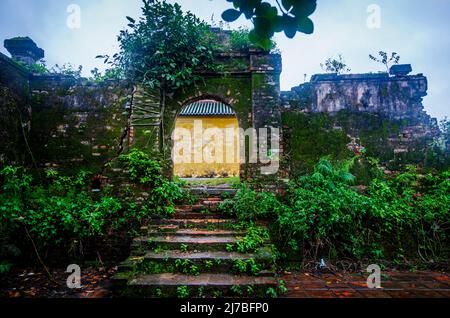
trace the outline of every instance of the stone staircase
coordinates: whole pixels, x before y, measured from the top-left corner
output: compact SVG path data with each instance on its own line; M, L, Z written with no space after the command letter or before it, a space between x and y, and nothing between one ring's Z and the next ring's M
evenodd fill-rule
M194 206L179 206L171 219L153 219L149 221L149 225L142 228L142 235L134 239L130 258L121 264L114 280L114 293L116 297L245 297L265 296L268 289L277 287L277 282L274 276L273 261L270 253L262 252L243 254L232 251L234 245L244 237L247 232L236 227L238 221L225 217L216 211L221 199L216 188L213 195L203 190L195 194L210 195L205 199L200 199ZM245 263L256 264L257 272L242 270L242 266L246 267Z

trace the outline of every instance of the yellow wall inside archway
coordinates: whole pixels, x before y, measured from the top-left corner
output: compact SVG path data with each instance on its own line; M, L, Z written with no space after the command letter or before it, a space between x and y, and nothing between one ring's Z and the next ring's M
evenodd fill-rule
M239 176L240 168L239 157L240 159L240 151L238 133L239 125L236 117L215 117L179 117L176 122L176 131L189 131L192 137L190 146L191 154L185 153L182 149L186 149L186 138L175 138L173 158L174 164L174 175L184 178L203 178L207 177L214 178ZM215 138L206 138L205 132L211 129L218 129L221 131L224 138L219 141ZM205 152L211 154L214 162L213 163L205 162L204 156ZM234 137L230 138L230 132L232 128L234 132ZM198 163L199 154L202 158L202 162ZM218 134L216 138L222 138ZM187 160L190 156L191 160ZM195 160L197 155L197 161Z

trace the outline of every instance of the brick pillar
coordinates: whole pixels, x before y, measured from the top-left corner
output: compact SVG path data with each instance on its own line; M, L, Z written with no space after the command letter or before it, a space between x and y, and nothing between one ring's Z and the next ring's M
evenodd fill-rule
M270 136L273 128L279 129L280 147L281 145L281 127L282 129L280 106L280 74L282 70L282 63L280 54L270 54L260 51L252 51L250 57L252 80L252 108L254 128L260 133L260 128L267 128L268 136L268 144L264 143L264 139L259 138L259 148L266 146L269 149L273 147ZM258 177L262 176L261 169L262 164L259 161L258 164L251 165L251 173L253 177ZM279 146L274 153L268 153L274 156L282 150ZM278 173L270 176L277 177ZM281 159L281 152L278 157Z

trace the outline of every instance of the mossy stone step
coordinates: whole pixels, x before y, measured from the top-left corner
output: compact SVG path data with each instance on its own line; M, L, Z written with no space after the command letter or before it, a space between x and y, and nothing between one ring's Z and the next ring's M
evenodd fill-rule
M205 261L208 260L219 260L223 261L240 259L243 260L255 258L253 254L244 254L232 252L231 253L227 252L218 251L210 252L184 252L177 250L170 250L158 253L154 252L148 252L144 257L144 259L149 259L153 260L160 259L184 259Z
M165 235L161 236L134 238L132 248L139 248L149 249L157 247L175 250L183 250L182 246L187 246L189 250L205 251L209 250L216 251L220 250L225 251L228 245L236 244L241 238L237 236L207 236L203 237L184 235L186 236Z
M224 219L227 217L221 214L208 213L204 212L195 212L183 211L179 211L174 214L172 218L177 219Z
M272 258L260 258L253 254L232 253L219 251L193 252L184 252L176 250L157 252L148 252L142 259L136 268L144 269L147 268L158 268L157 264L165 265L169 268L174 269L173 272L178 272L195 274L202 273L231 273L241 274L243 273L257 275L263 270L269 270L273 269L273 265ZM257 272L252 272L251 265L256 265ZM196 270L191 273L190 270L194 264ZM144 270L145 273L152 274L156 272L148 272Z
M163 234L169 234L173 236L196 236L200 237L211 236L244 236L246 232L239 231L227 230L215 229L217 230L197 229L180 229L177 227L172 227L170 228L164 228L161 230L158 228L153 228L149 229L147 228L143 228L143 233L146 233L148 237L160 236Z
M228 229L236 224L236 221L232 219L208 218L202 219L192 219L186 218L188 219L164 219L152 220L152 224L157 226L161 225L165 226L168 225L177 226L180 228L207 228L224 229Z
M237 190L229 187L191 187L186 189L190 194L198 196L210 197L219 196L223 195L225 193L230 196L234 196L237 192Z
M223 200L216 196L224 193L233 194L236 190L225 187L199 188L200 195L195 205L178 206L175 213L170 219L158 218L150 219L148 225L141 228L142 236L133 240L131 256L119 266L119 271L113 280L116 297L220 297L225 296L244 297L267 296L268 289L278 287L275 279L273 252L269 242L253 253L242 254L235 252L228 252L230 246L234 248L237 243L242 240L247 232L238 226L238 221L216 211L217 207ZM266 222L258 222L258 226L265 226Z
M275 278L271 277L261 277L243 276L228 274L202 274L198 276L194 276L179 274L164 273L166 274L143 275L129 280L117 279L115 284L121 284L120 289L116 289L119 297L177 297L181 288L190 297L210 297L239 296L244 297L265 296L268 289L277 287L277 282Z

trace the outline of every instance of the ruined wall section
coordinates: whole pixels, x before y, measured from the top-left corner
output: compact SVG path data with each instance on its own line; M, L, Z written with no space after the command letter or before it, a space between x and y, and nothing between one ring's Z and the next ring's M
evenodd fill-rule
M316 75L312 77L311 82L295 87L289 92L283 93L284 107L296 106L311 112L318 112L335 113L344 110L382 114L394 119L413 118L428 120L422 104L423 99L427 94L428 85L427 80L422 74L410 76L390 76L384 72L374 74L334 75Z
M84 80L77 80L73 78L59 75L43 75L34 77L30 82L30 86L33 114L32 118L30 139L34 156L41 167L52 168L58 168L70 171L81 168L95 172L101 172L107 163L116 158L127 145L129 129L129 114L127 107L130 101L132 91L124 83L114 82L95 83Z
M424 110L423 99L427 94L428 85L426 77L421 74L415 75L391 76L385 73L363 74L344 75L326 74L313 76L310 82L301 85L281 94L281 108L284 117L289 117L296 113L300 113L307 116L315 116L324 115L329 116L332 123L332 129L344 131L351 141L348 146L353 151L357 153L364 148L374 157L380 157L385 164L393 161L414 163L423 160L423 156L433 139L440 134L436 119L431 118Z
M27 70L4 55L0 53L0 148L0 165L20 163L31 157L26 149L26 138L30 132L31 108L29 97L29 79L30 75Z

